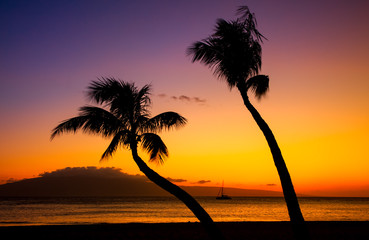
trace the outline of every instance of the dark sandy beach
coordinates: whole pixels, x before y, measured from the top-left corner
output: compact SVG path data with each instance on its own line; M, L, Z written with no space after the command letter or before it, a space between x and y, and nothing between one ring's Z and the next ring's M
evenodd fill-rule
M132 240L151 239L149 240L184 239L209 239L201 224L197 223L179 223L147 224L133 223L131 224L107 224L85 225L67 225L45 226L20 226L0 227L0 233L1 239L63 239L72 240L76 239L81 240L85 239L104 240L123 239ZM259 239L268 240L274 240L281 239L285 240L292 239L292 232L289 222L223 222L218 224L226 237L230 240L246 239L253 240ZM312 239L317 240L342 239L369 239L369 222L307 222L310 231Z

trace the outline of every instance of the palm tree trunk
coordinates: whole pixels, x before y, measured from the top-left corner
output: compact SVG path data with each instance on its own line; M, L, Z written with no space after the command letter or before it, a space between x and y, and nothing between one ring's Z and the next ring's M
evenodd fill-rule
M197 217L204 227L211 239L218 240L224 240L225 238L220 230L212 219L209 215L194 198L185 191L176 185L164 178L147 166L147 165L138 155L136 147L131 145L132 155L134 160L138 166L141 172L143 172L151 181L177 198L185 204L193 213Z
M292 225L293 231L296 239L302 240L306 240L310 239L309 233L301 211L295 191L292 182L291 178L279 147L273 133L267 124L256 109L254 107L249 100L245 86L237 85L240 92L246 107L250 112L259 127L263 133L266 139L272 154L277 171L279 175L285 200Z

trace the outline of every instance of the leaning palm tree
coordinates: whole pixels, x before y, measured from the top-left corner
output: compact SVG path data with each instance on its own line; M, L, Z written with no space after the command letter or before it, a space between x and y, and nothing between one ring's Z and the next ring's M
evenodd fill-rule
M239 91L242 97L244 104L249 111L264 135L271 151L280 179L290 218L293 225L296 236L300 239L304 239L308 238L307 231L304 220L289 173L277 142L270 128L249 100L248 93L251 92L259 99L266 94L269 88L269 77L264 75L258 75L261 65L261 43L265 38L256 28L257 23L254 14L251 13L246 5L238 9L238 14L242 15L237 20L229 21L222 19L218 19L216 24L215 31L212 35L205 39L194 43L187 49L187 53L192 56L192 62L198 61L210 67L218 78L225 80L230 89L236 87Z
M149 179L160 187L176 197L184 203L194 214L204 226L206 230L212 239L224 239L221 233L209 215L193 197L176 185L172 183L151 169L141 158L138 154L138 148L139 144L149 154L151 162L162 164L168 155L168 151L166 146L163 141L157 133L163 130L168 130L185 125L187 120L176 112L165 112L150 118L149 108L151 104L150 95L150 85L146 85L139 90L133 83L128 83L112 78L103 78L98 81L93 81L89 87L87 93L89 98L102 107L92 106L88 105L80 108L78 116L66 120L62 122L52 130L51 139L58 135L68 132L76 133L78 129L90 134L96 134L112 139L106 150L102 155L101 160L107 159L113 155L119 147L124 147L130 149L132 154L133 159L139 168Z

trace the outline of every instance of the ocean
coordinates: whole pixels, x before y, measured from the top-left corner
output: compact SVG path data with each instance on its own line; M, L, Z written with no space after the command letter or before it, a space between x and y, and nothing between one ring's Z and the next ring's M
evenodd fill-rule
M158 223L181 222L194 222L198 221L183 203L173 197L98 197L38 198L8 198L0 197L0 226L41 225L114 223ZM235 197L230 200L217 200L213 197L197 197L198 201L215 221L230 221L234 222L247 221L289 221L286 205L283 198L275 197ZM306 197L298 199L306 221L369 221L369 198L331 198Z

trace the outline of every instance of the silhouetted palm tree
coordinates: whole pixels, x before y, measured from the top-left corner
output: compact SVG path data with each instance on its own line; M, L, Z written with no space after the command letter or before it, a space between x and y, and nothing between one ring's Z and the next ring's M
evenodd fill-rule
M243 99L244 104L250 112L264 135L271 151L280 179L290 218L299 239L304 239L307 234L306 228L293 185L289 173L277 142L270 128L258 112L251 103L248 96L248 92L253 92L258 99L267 93L269 86L269 77L264 75L258 75L261 65L261 53L262 49L260 44L265 37L255 28L257 24L254 14L250 13L249 8L245 6L238 9L238 13L242 16L236 20L231 21L227 21L223 19L218 19L216 25L214 34L203 40L194 43L188 48L187 53L192 56L192 62L198 61L210 67L218 78L225 80L230 88L236 87L239 91Z
M151 169L138 155L138 144L150 155L150 161L162 164L168 155L167 147L157 133L163 130L168 130L185 125L187 120L176 112L165 112L150 118L149 107L151 103L150 96L150 86L146 84L143 88L139 89L132 83L128 83L111 78L105 79L104 78L97 81L93 81L88 90L88 97L97 104L103 107L89 106L85 106L80 108L78 116L65 120L52 130L51 139L65 132L71 132L76 133L78 129L90 134L96 134L113 139L110 144L102 155L101 160L111 157L119 147L124 147L130 149L134 160L140 170L153 182L182 201L194 214L204 226L210 236L214 239L224 239L221 233L209 215L192 196Z

